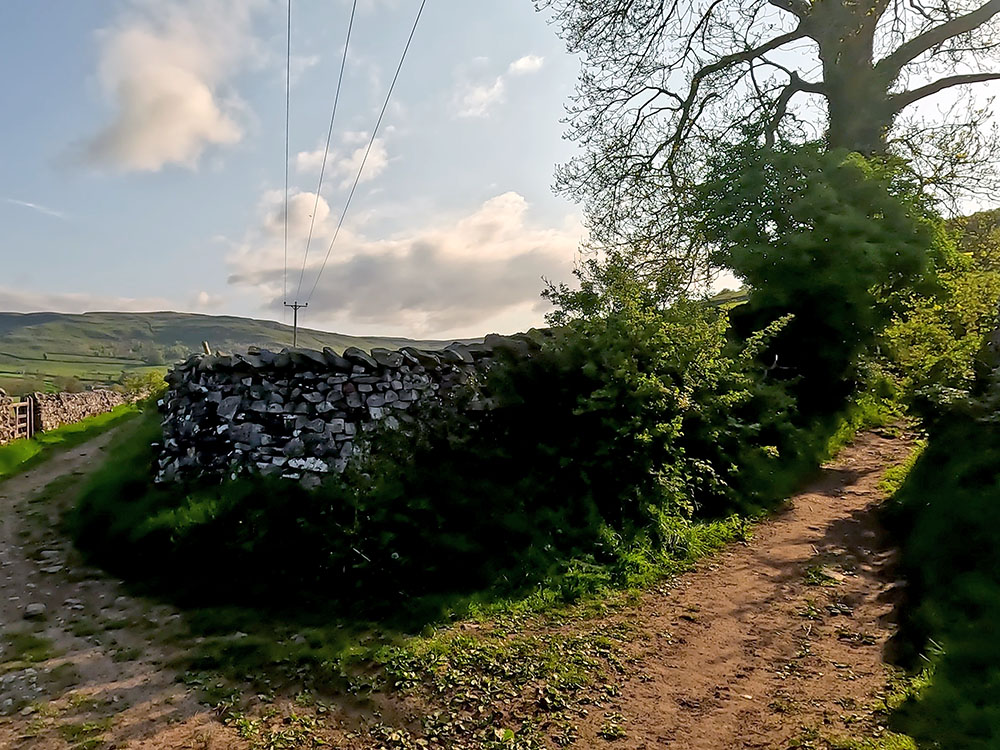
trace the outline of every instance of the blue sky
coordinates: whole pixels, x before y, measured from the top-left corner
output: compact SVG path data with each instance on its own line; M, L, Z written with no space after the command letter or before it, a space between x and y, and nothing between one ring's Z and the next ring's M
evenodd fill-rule
M0 3L0 242L4 271L0 283L0 310L173 309L282 319L283 253L284 3L279 0L116 0L112 2ZM582 231L577 207L551 193L553 166L573 155L560 120L579 67L529 0L430 0L344 229L303 319L304 324L343 332L453 337L524 328L541 321L540 278L568 279ZM418 0L360 0L337 126L301 296L308 296L393 71L419 4ZM351 1L293 0L289 297L295 296Z

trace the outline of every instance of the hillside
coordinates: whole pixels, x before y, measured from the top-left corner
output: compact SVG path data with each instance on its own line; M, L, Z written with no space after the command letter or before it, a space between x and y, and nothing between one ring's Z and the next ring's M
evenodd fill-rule
M167 312L139 313L97 312L81 314L42 313L0 313L0 387L12 392L58 387L69 379L78 378L84 385L115 382L125 373L141 373L163 367L201 349L201 342L207 340L214 349L237 350L253 345L270 348L291 346L292 328L276 322L236 317ZM439 346L441 342L384 337L357 337L300 328L299 346L320 349L327 346L339 351L351 346L368 349L375 347L397 348L404 345Z

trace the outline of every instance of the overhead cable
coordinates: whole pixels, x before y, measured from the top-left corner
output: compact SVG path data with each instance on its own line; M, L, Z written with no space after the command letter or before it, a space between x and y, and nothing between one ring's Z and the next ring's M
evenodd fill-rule
M422 0L383 105L374 127L359 169L352 186L326 254L307 298L307 302L311 299L318 285L340 233L361 179L364 169L373 147L379 130L389 105L392 94L398 80L424 10L427 0Z
M358 0L354 0L348 26L347 33L333 105L315 197L313 210L310 219L310 225L304 253L296 294L297 298L301 289L309 254L324 177L340 98L352 32L358 4Z

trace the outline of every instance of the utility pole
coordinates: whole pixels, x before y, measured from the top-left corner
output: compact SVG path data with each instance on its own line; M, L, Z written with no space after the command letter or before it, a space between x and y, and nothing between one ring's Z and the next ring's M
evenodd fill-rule
M308 302L300 304L296 301L295 303L283 303L285 307L293 309L293 347L297 347L297 327L298 313L299 309L308 308Z

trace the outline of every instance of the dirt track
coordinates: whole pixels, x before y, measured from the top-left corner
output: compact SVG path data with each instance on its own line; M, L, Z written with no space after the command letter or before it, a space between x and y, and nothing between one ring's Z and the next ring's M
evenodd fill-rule
M74 481L103 461L110 435L105 435L56 457L28 473L0 484L0 634L29 633L42 640L44 652L27 661L8 645L0 653L0 745L1 749L98 748L164 748L231 747L230 743L205 744L228 733L205 707L198 704L192 691L177 683L177 674L166 665L178 653L178 646L163 645L181 625L179 615L169 608L127 596L119 582L84 564L68 539L58 531L59 518L72 495ZM43 618L28 621L24 616L28 604L42 604L47 609ZM177 743L167 739L181 729Z
M876 736L881 730L871 712L887 684L882 649L893 631L892 616L898 584L891 579L893 551L886 545L874 509L882 499L876 488L886 467L901 462L913 447L909 441L866 434L845 451L807 491L795 497L781 514L759 527L750 545L734 547L693 573L682 577L669 595L650 597L630 615L644 636L634 647L642 667L621 692L620 711L626 718L628 737L614 744L619 748L683 748L687 749L825 747L827 739ZM600 746L596 722L581 733L581 747Z
M885 468L903 460L912 446L908 440L868 434L846 450L807 491L795 497L781 514L758 528L751 543L734 547L681 578L665 593L647 594L636 607L608 618L629 620L638 636L628 647L636 660L610 710L621 714L625 737L610 742L600 736L602 711L582 722L576 747L721 749L748 748L829 747L824 738L876 736L881 731L872 709L886 684L881 649L892 631L891 615L895 586L890 577L892 555L880 533L874 511L880 499L876 486ZM169 664L183 647L183 638L171 636L181 617L167 607L124 596L119 583L81 564L78 555L53 527L63 503L49 482L84 471L100 459L107 437L54 459L26 475L0 484L0 627L3 633L36 631L52 648L34 663L11 661L9 649L0 666L0 748L242 748L233 730L222 726L177 679ZM27 603L45 604L46 617L35 624L23 618ZM357 737L342 745L336 733L329 736L333 747L357 746Z

